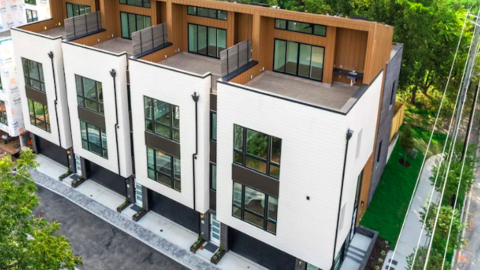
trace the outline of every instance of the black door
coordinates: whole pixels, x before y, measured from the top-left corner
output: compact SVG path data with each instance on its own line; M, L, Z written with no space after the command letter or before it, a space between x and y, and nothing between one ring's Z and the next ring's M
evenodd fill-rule
M126 179L121 176L90 161L85 159L85 165L88 178L106 187L111 190L116 192L123 196L127 197Z
M68 157L66 150L55 144L36 135L35 136L35 141L37 148L38 153L43 155L67 167L69 166Z
M273 247L260 241L230 227L228 229L228 246L230 250L267 268L273 270L294 269L295 265L295 257Z
M186 228L196 233L200 233L200 228L199 230L200 222L200 214L192 209L160 194L151 190L148 190L149 209L161 215Z

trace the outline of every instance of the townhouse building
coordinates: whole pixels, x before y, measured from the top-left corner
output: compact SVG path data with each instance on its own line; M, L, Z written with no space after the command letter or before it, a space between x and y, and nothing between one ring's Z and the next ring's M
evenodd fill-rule
M97 182L129 199L147 211L154 211L204 238L213 245L234 252L270 269L340 269L356 227L367 207L386 162L395 98L403 47L392 42L394 27L371 21L302 13L220 1L186 0L135 1L127 0L57 0L50 3L52 18L13 29L13 37L17 61L24 64L18 76L26 128L32 135L35 150L69 167L78 174Z

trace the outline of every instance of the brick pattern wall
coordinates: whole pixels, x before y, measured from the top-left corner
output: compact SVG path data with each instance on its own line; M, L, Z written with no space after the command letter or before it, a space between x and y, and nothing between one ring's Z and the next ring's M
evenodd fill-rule
M295 266L294 270L306 270L307 263L304 261L298 258L296 258Z
M225 249L223 250L227 251L229 250L228 243L228 226L225 224L221 223L220 238L220 245Z
M206 241L210 241L210 212L206 212L203 219L201 219L201 226L200 224L201 233Z

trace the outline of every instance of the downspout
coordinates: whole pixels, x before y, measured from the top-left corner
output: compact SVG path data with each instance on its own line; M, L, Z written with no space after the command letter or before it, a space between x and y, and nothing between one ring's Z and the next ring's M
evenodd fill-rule
M199 96L197 92L193 92L195 93L192 96L192 98L195 103L195 152L192 156L193 176L193 210L196 210L196 186L195 165L195 161L197 157L198 151L198 104Z
M52 51L48 53L48 55L51 60L52 69L53 73L53 77L55 94L55 98L54 102L55 106L55 114L57 126L57 129L60 147L62 147L61 141L61 137L59 125L58 116L58 112L57 108L58 102L57 88L55 76L55 71L53 59L54 55Z
M338 232L339 221L341 212L341 206L343 194L343 190L345 177L346 166L347 160L349 141L352 136L354 131L349 129L348 130L346 134L346 143L343 168L342 174L342 178L339 201L337 218L334 245L332 262L332 266L331 269L334 269L335 264L334 266L335 261L336 253L335 254L337 244Z
M120 156L118 144L118 127L119 129L118 122L118 113L117 104L116 77L116 72L113 68L110 72L111 77L112 75L113 80L114 90L115 108L116 123L115 124L115 132L116 146L117 156L118 174L121 175L120 172L120 163L119 156Z

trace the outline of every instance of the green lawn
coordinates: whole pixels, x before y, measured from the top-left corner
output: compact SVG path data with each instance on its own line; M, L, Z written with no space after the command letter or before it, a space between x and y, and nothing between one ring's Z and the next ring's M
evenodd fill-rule
M403 155L403 150L398 140L376 190L370 205L360 223L361 225L372 229L378 231L380 236L391 243L391 248L393 249L398 238L403 221L407 212L408 205L410 201L424 155L430 132L421 130L417 128L412 128L412 134L415 139L415 147L419 152L415 160L407 156L407 161L412 165L407 168L403 167L398 161ZM442 134L435 134L432 142L430 154L436 154L441 151L446 136Z

